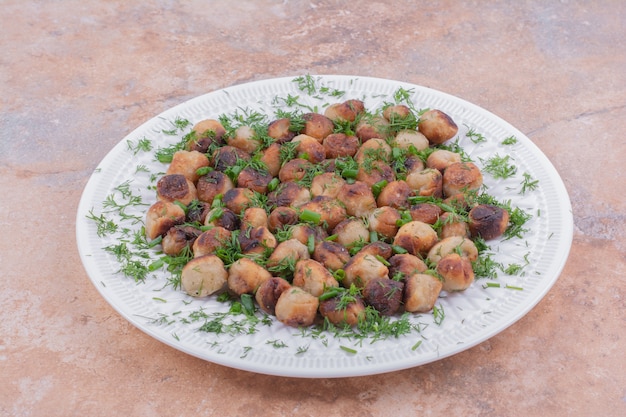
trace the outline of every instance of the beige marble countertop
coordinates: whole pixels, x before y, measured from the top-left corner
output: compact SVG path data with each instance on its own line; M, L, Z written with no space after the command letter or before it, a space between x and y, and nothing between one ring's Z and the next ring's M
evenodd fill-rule
M155 416L253 416L314 415L337 416L621 416L626 415L626 180L623 162L626 157L626 2L618 1L385 2L381 1L280 1L230 2L38 1L4 0L0 20L0 223L4 236L0 241L0 416L87 416L110 415ZM75 217L81 193L94 168L113 146L144 121L185 100L230 85L269 78L306 74L348 74L394 79L431 87L457 96L490 110L524 132L552 160L573 200L574 242L562 275L543 300L521 320L498 335L460 354L412 369L366 377L306 380L260 375L216 365L184 354L146 335L123 319L99 294L83 269L76 246Z

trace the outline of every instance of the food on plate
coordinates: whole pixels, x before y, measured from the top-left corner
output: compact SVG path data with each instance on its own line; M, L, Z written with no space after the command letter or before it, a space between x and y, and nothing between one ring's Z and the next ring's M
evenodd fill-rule
M337 326L357 326L373 311L383 316L432 311L441 292L465 291L474 281L474 264L478 258L478 249L473 239L494 239L506 232L510 219L508 211L498 205L484 204L476 198L484 184L481 171L460 149L442 145L457 135L458 127L445 112L435 109L418 112L410 106L394 103L372 112L361 100L353 99L327 105L322 113L313 111L302 114L285 114L261 125L253 122L234 124L225 117L197 121L182 148L174 152L167 168L156 184L156 201L146 212L145 233L148 240L161 244L162 252L175 257L188 251L191 255L181 274L181 288L192 297L203 297L224 292L235 297L253 297L260 310L288 326L301 327L324 321Z

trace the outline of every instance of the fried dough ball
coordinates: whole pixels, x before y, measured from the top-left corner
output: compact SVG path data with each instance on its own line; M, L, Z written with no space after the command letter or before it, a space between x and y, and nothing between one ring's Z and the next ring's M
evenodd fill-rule
M246 229L252 227L268 227L268 217L267 213L264 208L258 207L249 207L244 210L241 220L241 229Z
M332 133L324 138L323 143L327 158L353 157L358 150L360 145L359 140L356 136L351 135L347 135L344 133Z
M293 327L308 327L314 323L317 313L319 305L319 299L301 288L293 286L287 290L282 292L276 303L275 312L277 319L284 324Z
M302 118L305 122L304 129L300 132L302 133L315 138L321 143L325 137L333 133L334 129L334 122L324 115L316 113L307 113L302 115Z
M340 188L337 197L338 200L345 205L346 213L351 216L366 218L376 207L376 201L370 186L365 183L358 181L351 184L347 183Z
M266 250L275 248L277 244L277 240L267 227L262 226L258 227L254 227L246 229L239 233L238 238L242 253L248 255L253 254L262 255Z
M389 258L389 274L391 278L395 279L399 278L403 280L407 278L407 277L416 273L420 273L425 272L428 268L424 261L416 256L411 254L405 253L407 254L395 254Z
M395 181L395 171L385 162L378 160L367 160L360 165L357 174L356 180L363 182L370 186L372 186L383 181L390 182Z
M290 141L297 133L291 130L292 124L290 118L279 118L269 123L267 129L267 135L275 139L277 144L281 144Z
M388 278L388 268L375 256L371 254L356 253L347 263L344 268L345 276L342 281L342 285L347 288L354 284L357 288L364 288L371 279L378 278Z
M474 242L466 237L460 236L452 236L441 240L432 247L428 253L427 257L429 261L435 264L439 262L444 257L452 253L457 253L467 258L472 262L476 261L478 257L478 250Z
M203 232L197 237L193 243L192 249L194 257L198 257L210 254L214 254L217 249L224 246L226 242L230 239L231 233L230 231L222 227L214 227L204 232Z
M404 283L387 278L374 278L368 282L363 290L363 297L366 303L374 308L383 315L390 316L399 311L402 303Z
M412 113L409 107L401 104L391 105L385 107L382 114L385 119L389 121L402 120L406 119L412 115Z
M390 145L385 140L378 138L373 138L362 144L358 151L355 153L354 159L361 165L367 160L378 160L387 163L391 161L392 150Z
M197 151L201 153L206 153L212 143L219 145L223 144L223 139L226 131L222 124L218 120L210 119L206 119L195 124L192 129L195 138L186 144L186 149L190 151Z
M196 151L191 151L181 150L174 153L170 164L165 174L182 174L189 180L195 184L198 180L199 176L197 172L200 168L209 167L209 160L203 153Z
M413 195L413 192L407 183L403 180L396 180L390 182L382 189L377 198L377 203L378 207L387 206L397 209L404 209L409 207L409 203L408 198Z
M451 212L444 212L440 217L441 223L441 227L439 233L441 239L454 236L470 237L470 232L468 223L463 220L463 218L458 215Z
M326 151L323 145L314 137L303 134L294 137L291 142L297 144L295 149L298 153L298 157L309 161L314 164L322 162L326 159Z
M199 178L196 185L198 199L203 202L212 203L215 197L219 195L224 195L229 190L235 188L235 187L231 179L227 175L220 171L214 170L200 177Z
M442 289L447 292L458 291L462 291L468 288L474 280L474 273L471 262L467 257L463 257L457 253L451 253L441 258L437 264L436 271L443 279L443 284Z
M195 223L204 224L207 216L211 209L211 205L207 203L202 201L196 200L187 206L186 222L191 223Z
M242 212L246 208L252 206L252 202L254 197L254 192L246 188L237 187L227 191L222 197L222 201L227 208L237 214Z
M182 253L184 249L192 246L197 237L201 234L200 230L192 226L177 225L169 229L163 238L161 243L163 251L166 255L176 256Z
M324 112L324 115L334 122L354 122L359 114L363 113L364 109L364 103L359 100L348 100L341 103L335 103L328 106Z
M225 207L217 207L210 210L205 219L204 224L206 226L222 227L230 231L238 230L240 226L240 221L239 216L229 209Z
M323 240L316 245L312 257L327 268L327 269L335 271L343 268L350 259L350 254L346 247L338 243L331 241Z
M393 244L401 247L405 249L411 254L418 256L427 254L428 252L438 240L437 232L428 224L420 221L412 221L401 226L396 235Z
M273 143L263 150L261 155L260 160L266 166L268 171L272 177L277 177L279 172L282 165L280 155L281 145L277 143Z
M258 288L255 294L255 299L262 311L270 315L276 315L275 310L277 302L281 294L291 288L289 282L282 278L278 277L271 277L271 278L263 282Z
M289 206L294 207L298 207L311 200L311 195L309 189L295 182L291 181L285 183L281 183L276 190L273 191L268 194L268 202L271 206L278 207L285 207Z
M332 233L336 236L336 242L344 246L349 249L356 245L365 242L369 242L370 235L367 227L363 221L357 218L350 218L342 221L335 226Z
M386 138L389 131L389 121L381 116L373 116L369 117L363 117L357 124L355 128L355 134L360 140L363 143L373 138Z
M290 227L289 231L290 231L291 238L294 238L307 246L309 242L309 239L313 239L314 245L321 241L325 239L328 235L326 231L322 227L318 226L313 226L309 224L300 223Z
M273 268L280 266L287 266L287 264L296 265L298 261L311 259L307 246L296 239L292 238L278 244L266 262L266 266L271 273Z
M302 288L314 296L318 297L324 292L326 288L339 286L339 284L329 271L320 263L312 259L302 259L296 263L292 284L295 286Z
M461 155L455 152L443 149L437 149L431 153L428 157L426 161L426 167L436 169L442 172L450 165L454 163L458 163L462 161Z
M406 178L406 182L415 193L420 196L432 196L436 198L441 198L443 194L443 176L439 170L427 168L422 171L410 173Z
M469 220L469 228L470 232L473 237L481 237L485 240L489 240L494 239L502 235L507 229L510 217L508 211L500 207L486 204L481 204L472 208L468 214Z
M145 228L145 232L148 239L151 240L163 235L172 227L176 225L181 224L185 221L185 212L179 205L166 201L158 200L149 208L146 214Z
M433 109L425 112L420 116L418 126L419 131L427 137L430 143L436 145L441 144L455 136L458 131L458 127L451 117L442 111L441 110Z
M300 158L296 158L291 160L284 163L279 172L278 177L282 183L288 182L297 181L301 180L305 175L307 171L313 168L313 164L305 159Z
M396 147L408 150L411 146L415 147L418 151L427 149L429 146L429 142L427 138L420 132L415 130L405 129L397 133L393 141Z
M252 154L260 148L261 144L260 140L257 137L255 130L249 126L244 125L238 127L235 131L233 136L226 138L226 143L230 146L232 146L242 150L249 154Z
M339 189L347 182L340 176L333 172L325 172L325 173L315 176L312 181L310 189L311 194L313 197L320 196L324 196L334 198L338 197Z
M387 238L393 238L396 234L398 230L397 222L401 219L401 216L397 209L389 206L382 206L373 210L368 217L369 230Z
M406 175L417 172L423 171L425 168L424 161L423 163L422 159L415 155L408 155L404 162L404 167L406 171Z
M197 191L194 184L182 174L169 174L163 176L158 180L156 188L157 194L157 198L164 201L174 202L177 201L186 206L190 204L193 200L197 200Z
M299 218L298 214L296 210L290 207L277 207L271 211L268 217L268 228L273 234L289 225L294 225L299 222Z
M428 203L419 203L410 207L409 211L412 219L433 225L437 222L439 218L443 213L443 209L436 204Z
M237 260L229 267L227 281L229 289L236 295L241 295L246 293L253 294L263 282L269 280L272 276L267 270L252 260L244 257Z
M236 165L239 160L250 161L250 155L243 150L232 146L222 146L214 152L211 161L211 165L217 170L223 172L228 168Z
M416 273L411 275L406 278L404 287L403 302L406 311L413 312L427 312L433 309L443 287L442 282L436 277L429 274Z
M393 247L388 243L381 241L376 241L366 244L368 245L363 246L359 252L364 255L367 254L372 255L378 258L382 258L386 260L392 256L393 252Z
M181 288L189 295L195 297L205 297L221 290L225 287L229 274L225 268L222 260L218 257L214 255L205 255L190 260L183 268L181 274Z
M463 194L472 191L478 190L483 185L483 177L479 168L473 162L458 162L450 165L444 170L442 181L443 193L445 197L455 196L459 194Z
M247 166L241 171L237 177L237 187L245 188L264 194L267 192L269 183L272 181L273 177L268 171L256 169L250 166Z
M322 316L334 325L341 326L346 325L352 327L356 326L365 316L365 305L361 297L357 296L351 298L348 302L344 302L337 296L321 301L319 305L319 311Z
M332 230L339 223L344 220L347 216L346 208L344 206L338 199L324 196L316 196L309 201L299 206L302 211L307 210L320 214L320 224L324 226L328 230Z

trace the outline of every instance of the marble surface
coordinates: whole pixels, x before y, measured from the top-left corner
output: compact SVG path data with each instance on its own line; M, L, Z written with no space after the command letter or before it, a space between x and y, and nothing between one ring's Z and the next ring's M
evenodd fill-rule
M4 236L0 241L0 416L82 416L86 415L181 416L325 415L330 416L424 415L477 416L626 416L626 176L624 172L626 116L626 3L619 1L384 2L380 1L171 1L39 1L3 0L0 18L0 223ZM112 147L141 123L166 109L201 94L246 81L306 74L357 74L401 80L445 91L488 109L523 131L549 158L562 177L572 200L575 230L571 253L562 275L544 299L524 318L497 336L463 353L420 367L368 377L307 380L258 375L205 362L164 345L129 324L104 301L86 275L76 250L75 217L80 196L91 172Z

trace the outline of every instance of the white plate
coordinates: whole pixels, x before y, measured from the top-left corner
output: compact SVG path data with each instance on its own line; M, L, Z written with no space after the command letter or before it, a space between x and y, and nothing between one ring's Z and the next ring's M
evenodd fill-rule
M312 76L319 94L307 95L291 77L275 79L234 86L198 97L166 111L142 125L122 140L101 162L86 185L77 214L77 241L81 259L90 278L103 297L125 318L147 334L181 351L218 364L259 373L296 377L341 377L375 374L408 368L432 362L468 349L494 336L521 318L539 302L554 284L563 268L571 246L573 226L569 197L559 175L544 154L521 132L490 112L456 97L424 87L396 81L354 76ZM508 155L518 168L515 176L506 180L496 180L486 173L485 180L489 194L520 208L534 217L525 225L529 230L522 239L491 242L494 259L506 265L528 263L520 275L498 274L499 288L484 288L485 279L476 281L467 291L441 298L437 304L446 313L441 325L434 324L432 313L416 315L412 320L423 325L420 333L372 343L326 337L318 338L304 337L297 331L276 322L251 335L228 336L198 331L202 321L192 322L186 318L199 309L209 313L227 308L213 298L196 301L167 285L167 274L158 271L139 284L118 272L121 266L114 256L102 248L118 243L124 236L117 234L98 237L96 223L87 216L103 216L133 230L139 230L142 225L109 212L102 202L111 195L123 203L123 196L115 189L128 180L129 191L147 204L154 202L154 191L148 190L149 174L136 167L144 165L154 172L164 172L166 166L154 161L153 152L135 152L136 145L144 137L160 148L178 142L181 137L162 133L173 128L173 122L178 118L195 122L244 109L255 110L272 115L279 98L298 96L299 102L318 107L323 113L323 105L351 98L364 99L367 109L373 110L393 100L393 94L401 88L408 92L416 108L438 108L451 115L459 127L459 142L477 164L494 155ZM532 192L520 193L524 172L539 181L539 187ZM486 137L486 142L475 144L465 135L470 128ZM340 99L319 90L320 85L346 92ZM127 208L126 213L143 217L147 206ZM512 135L518 140L514 145L505 145L501 142ZM520 290L509 289L506 285L524 288Z

